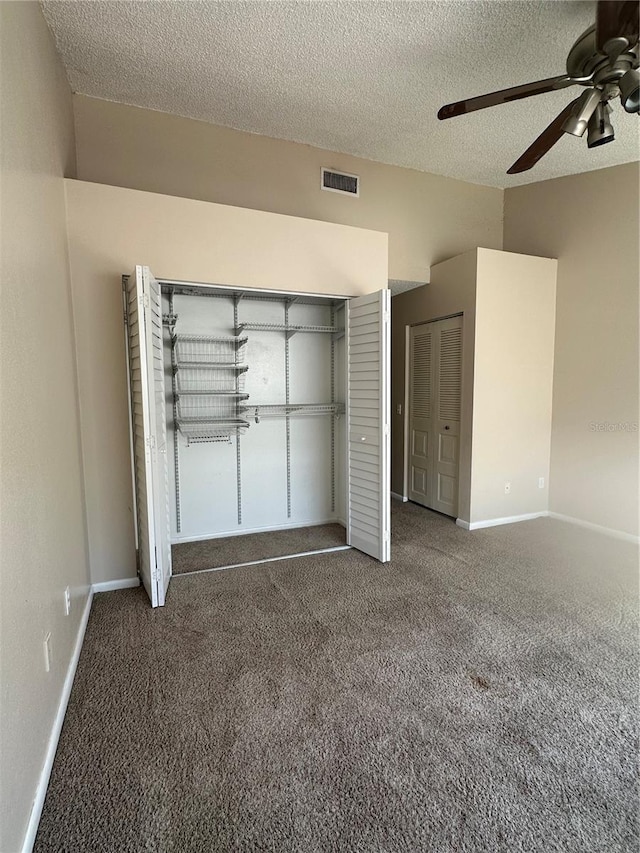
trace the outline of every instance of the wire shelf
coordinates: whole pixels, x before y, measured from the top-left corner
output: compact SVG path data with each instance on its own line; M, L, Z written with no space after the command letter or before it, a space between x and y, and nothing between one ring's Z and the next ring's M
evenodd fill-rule
M230 437L235 434L242 434L250 425L248 421L238 418L227 418L223 417L219 419L195 418L178 418L177 425L180 433L187 439L187 443L224 442L230 441Z
M269 418L299 416L330 415L337 417L345 413L345 405L341 403L334 403L332 404L273 404L263 405L259 404L251 405L243 405L239 407L240 411L254 418L255 422L259 423L262 418Z
M303 333L340 334L344 334L344 330L336 328L332 326L310 325L294 325L282 324L260 323L241 323L236 328L236 333L239 335L245 331L285 332L289 337L299 332Z
M226 364L238 365L244 362L245 349L248 337L230 337L187 335L174 335L173 342L177 365L180 369L183 365Z
M245 376L248 366L228 364L224 365L202 365L192 362L179 365L176 371L176 388L177 394L209 394L218 392L223 393L237 392L240 394L244 392Z
M178 393L177 398L177 413L178 419L218 420L222 419L231 420L236 417L237 403L241 400L247 400L250 395L240 392L231 391L214 393L208 392L196 392Z

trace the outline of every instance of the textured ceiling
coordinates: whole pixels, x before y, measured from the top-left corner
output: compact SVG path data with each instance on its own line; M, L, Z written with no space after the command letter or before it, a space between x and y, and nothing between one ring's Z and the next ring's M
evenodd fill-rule
M75 92L203 120L217 124L483 184L504 187L598 168L639 159L638 117L624 113L618 102L614 111L615 143L588 151L585 140L566 135L532 171L510 178L505 171L574 95L569 88L439 123L435 113L443 103L563 73L570 44L594 21L596 3L555 0L548 2L485 2L478 0L431 2L278 2L274 0L255 2L97 2L76 1L42 3Z

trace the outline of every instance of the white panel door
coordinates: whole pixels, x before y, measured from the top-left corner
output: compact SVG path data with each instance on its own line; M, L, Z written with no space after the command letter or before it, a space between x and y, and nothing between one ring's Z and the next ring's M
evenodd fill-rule
M431 456L433 449L432 426L433 421L432 414L435 360L433 356L433 336L431 324L422 324L410 328L409 424L409 477L408 496L410 500L426 506L431 506L431 483L433 467Z
M385 563L390 559L390 291L384 290L370 295L350 299L347 305L348 382L347 405L348 454L348 500L347 543Z
M140 575L153 607L163 605L171 573L169 533L168 483L161 301L159 286L147 267L137 266L127 284L127 324L129 340L129 362L132 405L132 425L134 452L136 504L138 535L138 564Z
M409 499L450 516L457 517L462 367L462 316L417 325L410 329L409 447Z

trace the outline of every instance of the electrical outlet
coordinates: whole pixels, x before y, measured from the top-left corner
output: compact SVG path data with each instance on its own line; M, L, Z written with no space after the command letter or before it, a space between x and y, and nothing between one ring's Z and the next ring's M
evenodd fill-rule
M396 407L397 416L398 415L402 415L402 404L400 403L398 403Z
M52 657L51 636L50 631L46 636L43 643L44 647L44 659L45 671L49 673L51 666Z
M504 489L504 493L506 494L510 494L511 492L511 482L505 482Z
M545 485L545 479L544 477L540 477L538 481L538 488L540 489L544 489Z
M71 588L67 587L64 592L64 597L65 615L69 616L71 607L70 589Z

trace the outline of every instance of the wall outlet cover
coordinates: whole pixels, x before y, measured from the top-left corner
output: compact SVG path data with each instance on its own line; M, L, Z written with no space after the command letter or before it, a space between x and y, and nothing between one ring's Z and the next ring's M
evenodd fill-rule
M545 479L544 477L540 477L538 481L538 488L540 489L544 489L545 485Z

